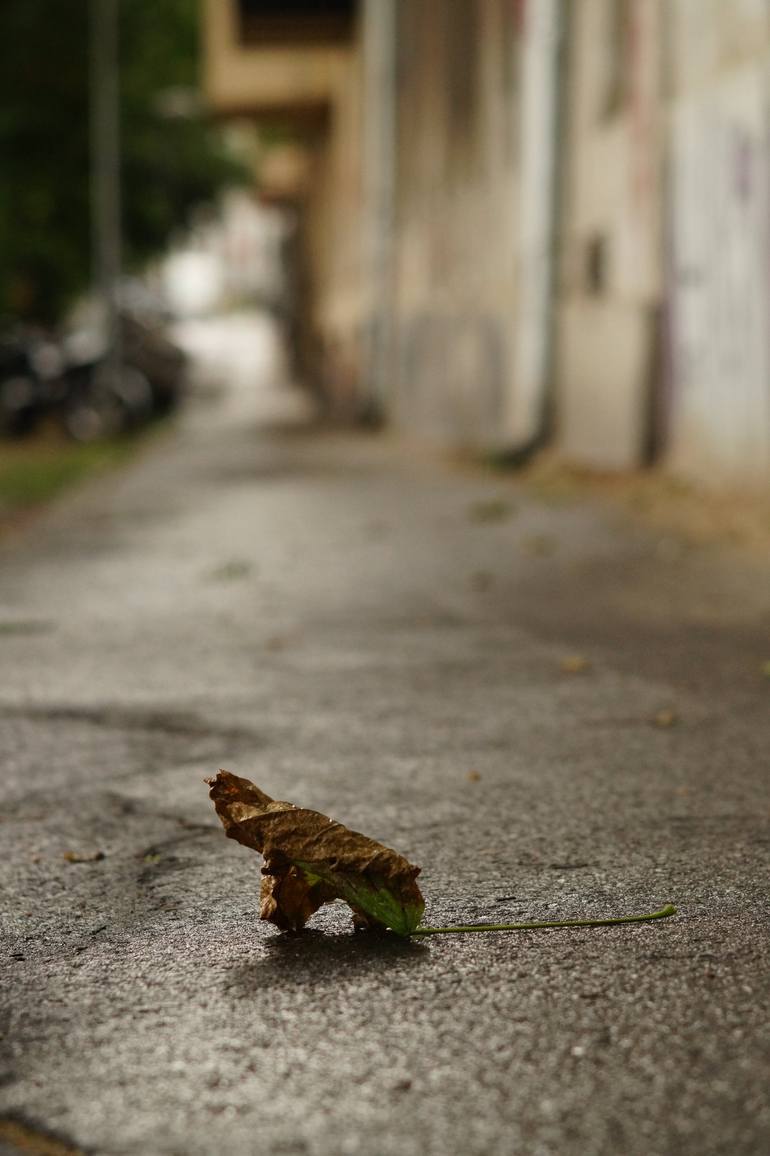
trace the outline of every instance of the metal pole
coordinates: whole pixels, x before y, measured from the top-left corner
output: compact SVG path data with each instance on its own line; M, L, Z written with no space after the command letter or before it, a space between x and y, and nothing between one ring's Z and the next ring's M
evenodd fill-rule
M397 33L395 0L365 0L363 11L363 28L365 67L364 128L366 267L368 279L370 325L367 364L367 407L371 417L385 418L392 391L394 340L394 254L396 171L396 37Z
M526 7L522 92L520 100L521 162L518 216L519 298L516 322L516 342L513 397L508 416L508 432L514 443L513 453L526 454L548 437L554 373L554 297L560 175L562 51L566 7L563 0L530 0Z
M106 367L110 382L117 383L121 358L118 301L121 260L121 213L118 61L118 0L91 0L91 41L90 66L92 249L94 290L101 308L107 347Z

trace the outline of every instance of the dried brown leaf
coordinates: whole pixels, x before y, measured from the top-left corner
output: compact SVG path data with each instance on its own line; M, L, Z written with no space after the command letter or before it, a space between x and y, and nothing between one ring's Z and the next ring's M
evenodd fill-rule
M355 926L371 928L387 927L405 936L415 931L424 910L424 900L415 881L420 869L396 852L322 814L271 798L248 780L222 770L210 783L210 795L227 835L264 856L260 917L285 930L299 931L320 906L339 897L352 906Z

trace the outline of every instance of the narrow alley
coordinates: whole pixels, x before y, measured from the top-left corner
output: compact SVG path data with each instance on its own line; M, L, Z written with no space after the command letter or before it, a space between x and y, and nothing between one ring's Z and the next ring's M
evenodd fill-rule
M4 771L0 872L15 906L5 930L0 1149L140 1156L275 1153L317 1156L466 1156L763 1153L770 1142L768 1071L767 783L770 595L765 562L719 543L695 547L578 494L556 496L514 476L451 462L388 435L345 432L314 423L307 399L284 385L268 325L237 317L224 323L189 322L184 338L220 382L203 387L178 426L153 439L130 465L90 483L0 543L0 733ZM431 923L623 915L676 903L676 918L642 926L447 937L419 944L352 933L347 908L324 907L305 936L285 937L258 921L259 859L224 838L202 781L222 767L252 779L272 795L328 813L419 862Z

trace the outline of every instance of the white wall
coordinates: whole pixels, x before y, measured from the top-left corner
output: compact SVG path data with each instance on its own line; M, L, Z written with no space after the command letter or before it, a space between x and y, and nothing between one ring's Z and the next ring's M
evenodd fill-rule
M567 458L602 468L627 468L640 464L647 441L646 419L658 333L657 321L662 279L661 174L663 131L662 49L662 0L582 0L570 6L569 90L562 216L563 244L559 308L557 413L560 448Z
M706 480L755 483L770 479L770 12L761 0L744 0L733 5L676 0L676 69L670 127L669 213L671 252L667 293L671 356L670 465L679 472Z

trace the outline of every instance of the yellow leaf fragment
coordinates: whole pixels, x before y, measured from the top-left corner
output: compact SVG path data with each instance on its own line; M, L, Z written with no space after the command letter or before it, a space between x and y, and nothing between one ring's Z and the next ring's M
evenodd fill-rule
M560 665L562 672L569 674L575 674L582 673L590 669L591 664L590 661L581 655L567 655L561 660Z
M68 850L63 853L63 859L70 863L88 863L101 861L105 858L105 854L102 850L84 851L80 851Z

